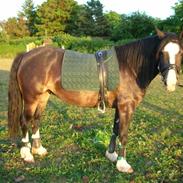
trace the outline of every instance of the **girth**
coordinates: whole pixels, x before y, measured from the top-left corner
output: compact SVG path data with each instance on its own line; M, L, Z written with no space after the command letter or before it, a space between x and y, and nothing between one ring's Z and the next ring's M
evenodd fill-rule
M98 110L103 113L104 113L106 108L107 102L107 67L105 63L105 62L107 59L107 51L97 51L95 55L97 63L98 72L99 78L99 84L100 88L99 93Z

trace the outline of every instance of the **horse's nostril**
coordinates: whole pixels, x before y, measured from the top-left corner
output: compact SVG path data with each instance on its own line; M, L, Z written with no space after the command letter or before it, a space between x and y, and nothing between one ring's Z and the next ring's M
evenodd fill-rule
M167 88L167 90L171 92L175 91L176 87L176 85L168 85Z
M164 83L166 87L167 85L167 80L164 80Z

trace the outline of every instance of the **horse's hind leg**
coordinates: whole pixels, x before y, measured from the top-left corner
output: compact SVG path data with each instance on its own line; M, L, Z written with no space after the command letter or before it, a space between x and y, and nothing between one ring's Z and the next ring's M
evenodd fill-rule
M113 128L113 132L111 137L109 146L107 151L106 152L106 156L109 160L113 162L117 161L118 154L117 154L115 150L116 148L116 139L119 134L119 112L117 108L116 107L114 122Z
M37 106L36 111L34 116L34 120L32 122L32 140L33 138L32 147L32 152L33 154L37 154L43 156L47 154L47 150L41 145L41 140L40 135L39 126L41 115L45 108L49 97L49 93L46 93L42 94L39 98L39 102Z
M34 114L37 106L37 103L35 102L30 102L24 101L24 108L21 118L21 123L20 121L23 136L22 140L23 144L23 148L22 146L20 152L22 159L23 157L24 161L29 162L29 163L34 162L34 159L32 155L30 149L31 151L31 145L29 141L29 134L28 127L30 123L33 119Z

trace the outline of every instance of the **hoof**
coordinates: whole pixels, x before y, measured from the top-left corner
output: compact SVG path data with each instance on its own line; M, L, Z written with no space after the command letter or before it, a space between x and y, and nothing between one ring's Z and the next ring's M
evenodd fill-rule
M121 158L117 160L117 162L116 166L119 172L128 173L133 173L134 172L131 166L127 163L126 159L122 158L124 157L119 157Z
M48 153L46 149L42 146L38 147L40 148L33 148L32 146L32 154L37 154L41 156L44 156Z
M24 158L24 162L31 164L31 163L35 163L35 161L32 155L32 158Z
M21 156L22 160L23 158L25 162L30 163L34 163L35 162L34 159L33 155L31 154L30 149L29 147L22 147L20 151Z
M108 159L112 162L116 162L117 160L118 154L114 151L113 153L109 153L109 151L107 150L105 155L107 158Z

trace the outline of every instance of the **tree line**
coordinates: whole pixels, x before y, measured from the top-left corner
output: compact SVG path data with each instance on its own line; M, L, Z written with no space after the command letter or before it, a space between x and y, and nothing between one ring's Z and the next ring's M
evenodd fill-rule
M0 37L7 36L12 38L30 36L55 36L60 34L65 33L75 36L86 36L107 38L114 41L125 39L129 39L140 38L154 33L154 27L156 26L165 31L175 32L179 32L183 30L183 0L180 0L172 7L175 13L171 16L164 20L163 20L149 16L147 14L139 12L135 12L129 15L123 14L119 14L113 11L108 12L104 12L102 3L98 0L89 0L86 4L80 5L74 0L48 0L38 6L34 6L33 0L26 0L22 6L22 11L18 13L17 17L13 17L4 22L1 22L1 26Z

